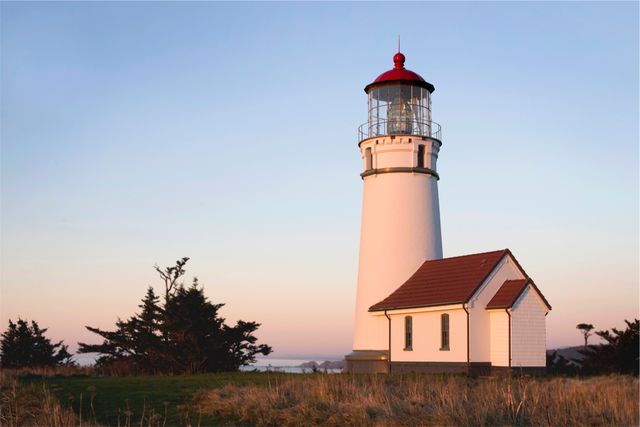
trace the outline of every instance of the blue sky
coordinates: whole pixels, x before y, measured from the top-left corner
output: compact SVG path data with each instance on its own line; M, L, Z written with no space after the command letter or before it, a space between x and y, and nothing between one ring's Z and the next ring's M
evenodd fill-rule
M54 337L72 343L94 339L82 325L106 327L134 312L147 284L158 284L152 265L168 265L182 256L191 256L188 274L198 276L211 300L228 303L224 313L230 321L240 318L262 322L260 337L275 347L279 355L341 354L350 350L357 265L361 195L360 165L356 127L366 119L365 85L391 66L399 33L407 67L434 84L433 117L443 128L443 146L439 160L441 213L445 256L509 247L555 308L548 318L548 346L579 344L575 323L590 322L600 329L623 325L622 319L638 317L638 4L585 2L407 3L121 3L115 2L3 3L1 9L1 287L1 322L19 316L37 319Z

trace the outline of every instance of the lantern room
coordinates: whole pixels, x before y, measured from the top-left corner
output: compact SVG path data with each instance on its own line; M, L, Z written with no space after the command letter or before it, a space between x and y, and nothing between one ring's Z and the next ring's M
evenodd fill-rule
M434 90L434 86L426 81L418 74L404 68L405 56L399 52L393 56L394 68L382 74L372 83L368 85L364 89L368 96L368 121L359 127L359 140L386 135L414 135L433 138L440 140L440 125L431 121L431 94Z

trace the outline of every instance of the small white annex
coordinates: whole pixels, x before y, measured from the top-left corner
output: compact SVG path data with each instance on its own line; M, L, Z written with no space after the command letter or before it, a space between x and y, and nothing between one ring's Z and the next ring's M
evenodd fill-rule
M386 324L387 349L376 358L374 353L368 364L361 363L350 367L351 371L371 372L380 371L405 372L412 371L445 372L468 372L482 374L513 368L527 372L544 371L546 363L545 317L551 308L545 298L517 261L510 251L504 250L426 261L408 280L388 296L369 308L369 316L377 317Z

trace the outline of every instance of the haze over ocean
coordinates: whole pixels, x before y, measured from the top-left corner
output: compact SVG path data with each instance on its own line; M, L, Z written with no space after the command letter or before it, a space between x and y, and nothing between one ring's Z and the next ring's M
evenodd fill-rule
M136 312L147 285L161 285L152 265L166 266L188 255L187 276L197 276L212 301L228 303L221 313L229 320L254 320L262 323L258 337L275 348L274 357L309 356L318 360L350 352L358 254L362 182L356 128L367 119L364 86L391 67L399 33L407 67L434 84L433 119L444 127L438 169L443 241L445 257L509 247L554 307L547 319L547 346L580 345L582 337L574 326L583 321L605 330L638 316L639 225L638 154L638 3L523 3L221 3L101 2L29 3L0 3L1 77L0 329L17 316L37 320L53 340L96 342L84 325L106 328Z

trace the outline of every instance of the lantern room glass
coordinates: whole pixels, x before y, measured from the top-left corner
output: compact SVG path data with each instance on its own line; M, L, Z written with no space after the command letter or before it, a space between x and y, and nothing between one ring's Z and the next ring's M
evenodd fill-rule
M368 94L369 109L368 113L368 136L381 135L418 135L431 136L430 94L428 90L419 86L404 84L396 84L376 87L371 89Z

